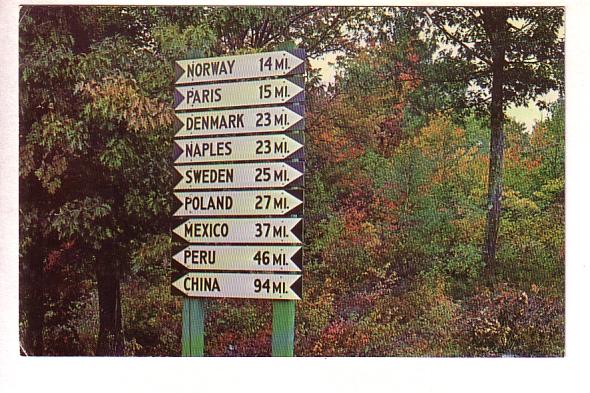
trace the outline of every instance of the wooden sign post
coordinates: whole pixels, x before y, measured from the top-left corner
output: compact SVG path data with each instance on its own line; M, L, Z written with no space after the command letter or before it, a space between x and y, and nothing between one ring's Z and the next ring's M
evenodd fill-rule
M304 93L305 51L299 49L233 56L180 60L175 63L176 88L174 94L174 106L176 114L173 160L177 176L173 191L178 203L174 213L177 223L173 229L173 238L177 245L172 259L178 271L172 278L172 292L183 296L182 356L204 356L206 298L227 298L264 299L273 301L272 356L294 356L295 301L301 300L302 292L304 173Z

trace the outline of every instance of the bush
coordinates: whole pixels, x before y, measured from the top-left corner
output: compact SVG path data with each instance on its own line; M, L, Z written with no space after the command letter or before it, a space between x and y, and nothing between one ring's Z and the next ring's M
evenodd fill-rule
M472 297L465 302L459 324L460 325L465 356L564 356L564 303L562 298L548 295L542 295L539 287L533 286L529 293L511 288L505 285L500 285L493 291L488 290Z

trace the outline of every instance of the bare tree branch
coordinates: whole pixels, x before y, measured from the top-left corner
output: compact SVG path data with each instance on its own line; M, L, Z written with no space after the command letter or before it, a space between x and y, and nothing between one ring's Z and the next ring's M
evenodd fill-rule
M492 64L490 60L486 58L480 53L469 47L468 46L445 29L445 27L438 23L432 15L430 11L426 10L425 12L429 19L441 32L455 43L460 46L466 50L474 56L491 67Z

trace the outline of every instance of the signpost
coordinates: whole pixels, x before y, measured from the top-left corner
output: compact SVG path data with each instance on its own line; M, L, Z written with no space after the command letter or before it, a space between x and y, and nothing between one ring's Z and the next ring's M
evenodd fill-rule
M175 89L174 100L174 109L178 111L183 110L192 110L225 107L234 107L290 103L304 101L304 80L300 77L293 77L288 79L275 79L238 82L232 82L200 85L180 86Z
M235 191L183 192L175 192L175 196L181 204L173 216L213 216L220 215L233 217L238 216L283 216L289 214L301 214L303 205L303 190L272 190Z
M298 141L286 135L274 135L210 138L184 139L175 141L175 147L174 152L175 164L179 164L203 162L259 161L286 159L303 158L303 145Z
M272 77L304 73L305 50L301 49L287 50L264 53L259 53L244 55L194 59L177 61L175 65L176 79L175 84L199 83L203 82Z
M285 162L266 162L261 163L218 164L208 165L183 165L174 167L182 177L173 189L178 190L193 190L224 189L231 188L235 189L252 188L283 188L289 186L294 187L303 185L304 162L289 163Z
M178 173L173 192L178 203L173 216L179 220L173 230L173 237L177 244L173 257L174 265L182 272L173 277L172 292L184 296L182 351L183 356L202 356L204 352L205 298L230 298L265 299L273 301L272 356L293 356L295 301L301 299L303 250L304 152L304 93L305 51L300 49L242 55L181 60L175 63L176 88L174 94L175 123L174 168Z
M215 135L226 135L252 133L261 133L284 132L302 130L304 126L303 114L304 110L303 105L286 105L257 108L218 110L195 112L184 112L176 113L176 120L175 125L176 137L197 137Z
M206 245L196 245L192 244L179 250L173 255L173 261L184 269L206 271L214 270L231 271L267 271L290 272L301 272L302 266L302 246L240 246Z
M278 300L301 300L301 274L271 274L249 273L224 273L202 272L190 272L172 282L172 286L183 294L191 297L244 298Z

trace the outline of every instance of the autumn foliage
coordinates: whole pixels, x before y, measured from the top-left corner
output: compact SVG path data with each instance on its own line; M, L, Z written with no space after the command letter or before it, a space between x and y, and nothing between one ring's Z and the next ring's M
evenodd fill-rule
M99 353L101 337L109 337L110 353L132 356L180 356L182 300L170 294L172 177L172 61L197 48L207 55L270 49L294 38L313 55L341 49L336 79L330 86L320 85L315 69L308 69L305 123L306 174L303 300L297 303L295 347L296 356L564 356L565 188L565 100L559 99L530 131L513 119L506 120L503 206L495 275L487 274L482 257L489 157L489 121L480 110L461 107L468 86L432 80L445 69L432 61L435 48L400 21L395 40L370 35L368 26L382 20L382 32L390 28L392 14L381 20L363 9L299 8L191 8L172 14L160 8L27 8L21 24L20 221L21 343L26 353L50 355L93 355ZM272 310L270 302L222 299L207 301L206 356L271 356ZM100 302L119 301L121 322L99 332ZM72 12L96 30L64 22ZM364 42L342 35L341 25L347 23L349 34L366 34ZM104 281L114 285L111 292L98 291ZM229 20L233 28L223 35Z

